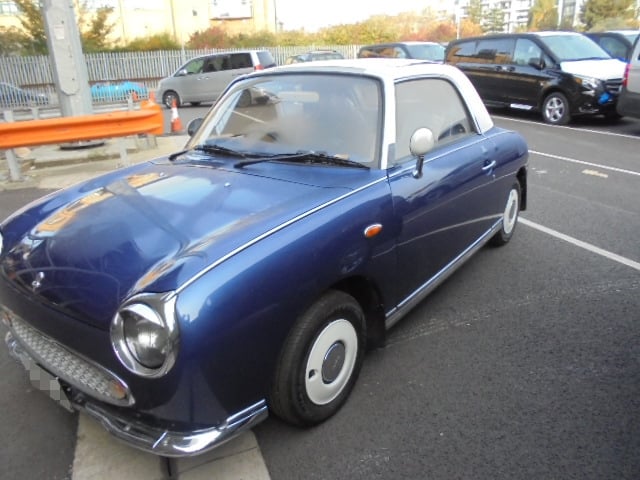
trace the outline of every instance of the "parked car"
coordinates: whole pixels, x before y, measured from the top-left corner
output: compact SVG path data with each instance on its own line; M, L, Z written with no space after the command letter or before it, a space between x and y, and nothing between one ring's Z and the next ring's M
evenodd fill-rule
M339 59L343 59L344 57L340 52L333 50L315 50L308 52L304 53L290 56L285 60L285 64L299 63L304 62L326 60Z
M427 60L441 63L444 61L445 49L442 45L434 42L427 42L410 41L406 42L399 42L370 45L361 47L357 55L358 58L407 58Z
M115 436L140 449L165 456L193 455L209 450L264 419L269 412L294 425L313 426L336 414L348 397L362 365L365 349L383 341L385 332L484 244L503 245L510 241L527 200L527 145L519 134L496 127L470 82L458 69L444 65L391 59L308 62L261 71L233 80L182 151L156 160L124 168L43 197L0 223L0 311L10 331L6 339L9 350L52 397L69 408L85 411Z
M633 45L640 34L640 31L636 30L616 30L618 31L595 32L588 32L584 34L597 43L614 58L617 58L625 62L629 61Z
M130 81L123 81L119 82L103 82L94 84L90 88L91 95L93 101L123 101L134 95L140 98L148 98L149 94L147 88L142 84Z
M188 103L195 106L203 102L214 102L226 87L235 77L275 66L275 61L268 50L249 50L235 52L224 52L200 56L192 59L183 65L171 76L160 81L157 98L168 108L172 107L174 100L178 106Z
M619 99L617 105L617 112L622 116L628 116L640 119L640 37L635 42L633 49L626 67Z
M48 99L45 95L33 93L5 82L0 82L0 108L5 109L10 109L22 107L41 106L47 105L49 103Z
M454 40L447 47L446 62L459 68L468 75L486 105L541 112L544 121L550 124L561 125L569 123L575 115L600 114L610 117L616 117L616 102L621 86L625 63L611 58L609 54L588 38L577 32L545 32L491 35Z

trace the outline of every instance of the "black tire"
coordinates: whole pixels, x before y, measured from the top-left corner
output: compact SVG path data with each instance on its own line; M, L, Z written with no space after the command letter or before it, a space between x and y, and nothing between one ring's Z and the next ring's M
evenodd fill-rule
M551 92L544 100L542 106L542 116L545 123L556 125L567 125L571 119L570 106L567 97L563 94L559 92Z
M176 92L172 91L168 91L163 94L163 96L162 101L165 106L167 109L171 109L173 105L173 101L174 99L176 103L176 107L181 107L181 101L179 96Z
M502 224L500 230L491 238L490 243L493 246L502 246L508 243L511 239L515 230L519 216L521 201L521 189L519 183L515 182L512 186L508 193L504 211L502 217Z
M364 315L360 306L352 296L340 291L329 291L313 304L295 323L288 336L280 356L270 395L269 404L271 411L284 421L299 426L309 426L321 423L336 413L347 399L356 381L363 362L365 347L365 322Z

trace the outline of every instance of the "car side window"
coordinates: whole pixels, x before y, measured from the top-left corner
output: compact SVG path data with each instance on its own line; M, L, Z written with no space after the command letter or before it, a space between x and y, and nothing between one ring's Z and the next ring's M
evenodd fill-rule
M409 145L412 134L419 128L428 127L433 133L437 148L452 143L473 133L472 125L465 105L457 89L448 80L433 78L406 81L399 83L395 86L396 100L396 159L400 160L410 155Z
M407 55L403 49L399 47L394 47L393 50L393 57L398 58L407 58Z
M542 57L542 49L532 41L528 39L517 39L513 57L513 62L518 65L526 66L533 61L539 61Z
M476 53L476 61L483 63L508 64L513 63L514 38L500 38L498 39L488 39L479 41Z
M205 59L201 58L199 58L191 61L186 64L183 70L186 70L187 74L195 74L202 73L204 64L205 64Z
M252 68L251 53L235 53L230 56L231 69L235 69Z
M615 38L609 37L602 37L599 42L602 47L613 57L623 59L627 56L627 47L619 40Z
M475 56L476 46L476 41L466 41L457 44L452 47L448 52L446 62L451 64L455 64L460 62L464 62L473 61Z

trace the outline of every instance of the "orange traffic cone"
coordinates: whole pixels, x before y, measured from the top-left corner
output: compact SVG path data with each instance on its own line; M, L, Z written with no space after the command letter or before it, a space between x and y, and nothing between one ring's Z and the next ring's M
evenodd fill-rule
M183 129L181 121L178 114L177 104L176 99L173 99L171 111L171 133L180 133Z

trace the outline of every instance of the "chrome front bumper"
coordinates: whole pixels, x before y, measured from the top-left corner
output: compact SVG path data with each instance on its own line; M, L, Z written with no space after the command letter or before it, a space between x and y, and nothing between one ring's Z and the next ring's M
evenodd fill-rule
M136 448L154 454L167 457L181 457L197 455L208 451L228 441L261 422L268 416L266 402L262 400L231 416L220 426L188 432L171 431L126 418L92 401L85 394L68 395L56 376L40 366L30 355L12 333L8 332L4 340L11 355L22 364L29 373L30 380L36 388L45 392L54 400L68 410L75 410L84 412L101 423L105 429L117 438Z

